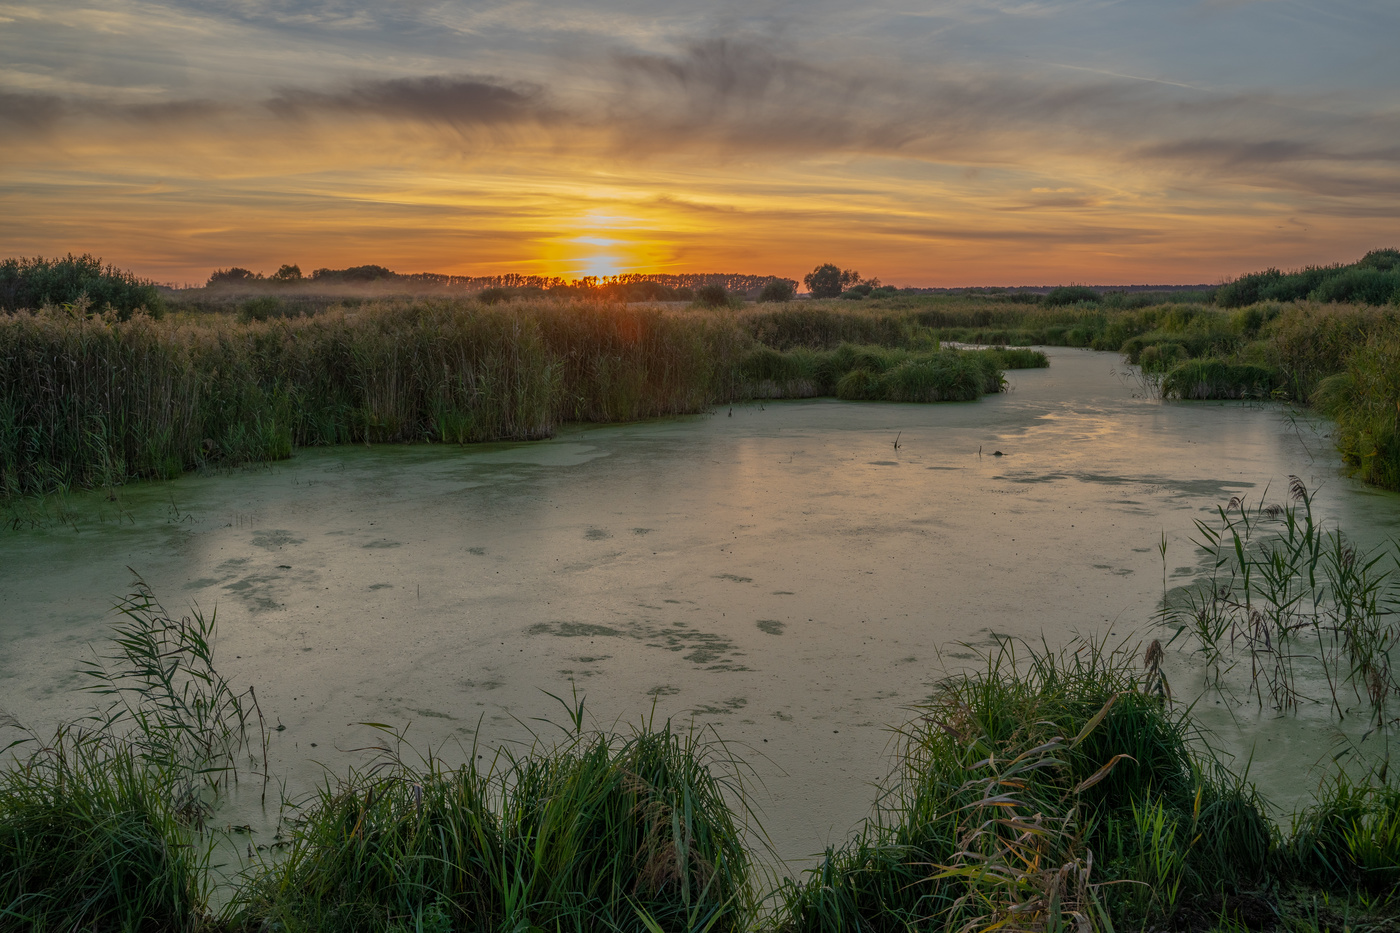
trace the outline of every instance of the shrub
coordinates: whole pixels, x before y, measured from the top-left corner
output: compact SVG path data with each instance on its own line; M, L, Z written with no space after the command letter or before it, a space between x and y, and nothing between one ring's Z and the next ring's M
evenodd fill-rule
M1323 381L1316 392L1316 406L1337 422L1337 446L1345 462L1367 482L1389 489L1400 490L1400 327L1392 327L1368 337L1365 343L1352 353L1343 371Z
M1059 286L1052 289L1045 296L1042 303L1049 307L1055 307L1090 302L1097 302L1100 297L1099 293L1089 286L1070 285L1072 286Z
M796 286L793 282L783 279L775 279L764 285L757 298L758 303L789 302L795 297Z
M64 259L6 259L0 262L0 309L12 312L22 309L36 310L48 305L63 305L102 312L110 307L124 321L139 308L157 317L164 311L164 304L159 292L153 283L110 265L103 266L101 260L89 254L76 257L69 253Z
M715 308L729 307L731 300L728 291L721 285L714 283L701 285L696 291L696 300L702 305Z

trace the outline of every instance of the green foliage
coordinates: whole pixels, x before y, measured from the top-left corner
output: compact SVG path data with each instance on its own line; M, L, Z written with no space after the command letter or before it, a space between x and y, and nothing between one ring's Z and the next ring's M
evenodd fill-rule
M1400 894L1400 785L1386 779L1385 772L1370 771L1359 780L1340 770L1323 788L1314 804L1295 816L1287 853L1297 874L1305 881L1330 889L1359 889L1392 898Z
M1304 299L1321 302L1343 302L1380 305L1400 298L1399 251L1391 248L1370 251L1359 261L1350 265L1312 266L1286 273L1274 268L1246 275L1217 289L1215 299L1219 306L1227 308L1242 307L1266 301L1294 301Z
M22 309L36 310L46 306L67 306L83 310L104 311L110 308L123 321L140 309L158 317L164 310L164 302L154 284L110 265L104 266L99 258L86 254L78 257L68 254L65 258L52 260L39 257L0 260L0 310L12 312Z
M803 278L805 283L812 298L833 298L841 294L843 284L842 277L842 270L833 263L825 263L817 267Z
M204 881L208 855L193 843L190 830L180 821L160 779L149 770L129 746L104 736L63 730L50 742L0 772L0 926L43 933L82 930L122 933L195 930L206 908Z
M1178 364L1168 371L1162 382L1161 391L1164 398L1195 399L1224 399L1269 398L1281 381L1279 374L1271 368L1252 364L1228 362L1224 360L1210 358L1188 360Z
M1100 301L1100 295L1096 290L1087 286L1071 285L1069 286L1057 286L1047 293L1043 300L1043 304L1049 307L1053 307Z
M392 931L438 920L454 929L739 930L747 928L756 906L748 858L729 798L742 803L745 793L737 775L726 771L724 749L692 732L643 728L624 736L582 732L582 706L571 735L562 745L504 758L484 773L472 762L452 771L431 758L414 768L393 754L380 766L323 789L298 825L288 857L268 869L240 894L234 909L241 925L297 931Z
M781 279L774 279L763 286L757 298L758 303L787 302L791 301L795 298L796 286L791 280Z
M1316 407L1337 421L1337 446L1347 464L1367 482L1392 490L1400 489L1400 327L1372 334L1352 352L1343 371L1323 381L1317 391Z
M1049 365L1045 355L1032 351L975 351L948 349L916 351L844 343L831 352L796 348L785 353L763 346L753 349L741 359L737 371L744 387L742 394L762 398L798 398L833 395L844 400L912 402L972 401L984 394L1000 392L1004 385L1002 369Z

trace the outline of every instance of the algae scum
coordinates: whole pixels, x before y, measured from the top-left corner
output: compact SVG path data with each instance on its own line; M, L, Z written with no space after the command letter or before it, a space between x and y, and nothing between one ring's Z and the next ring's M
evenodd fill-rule
M1118 637L1147 633L1163 590L1202 573L1193 524L1233 498L1283 498L1291 474L1305 478L1318 514L1368 545L1400 530L1400 499L1340 477L1336 452L1314 423L1269 406L1151 401L1114 355L1050 349L1051 369L1009 372L1011 391L967 405L907 405L824 400L753 403L677 420L567 430L551 441L473 446L353 447L300 451L286 463L75 496L51 506L50 520L1 535L0 706L38 731L87 707L75 663L107 637L111 606L138 572L174 613L188 601L217 614L219 670L234 684L253 684L271 726L270 772L291 797L365 759L375 722L405 727L417 748L438 748L449 762L525 739L560 708L546 693L586 695L588 709L605 723L644 715L710 723L757 772L751 795L778 854L798 868L869 813L872 783L888 772L889 725L903 722L939 677L1003 635L1060 645L1076 633ZM1196 712L1229 749L1254 752L1251 775L1283 807L1310 789L1332 738L1326 709L1282 717L1210 698ZM242 786L217 816L270 839L278 816ZM1178 691L1191 685L1189 666L1172 671Z

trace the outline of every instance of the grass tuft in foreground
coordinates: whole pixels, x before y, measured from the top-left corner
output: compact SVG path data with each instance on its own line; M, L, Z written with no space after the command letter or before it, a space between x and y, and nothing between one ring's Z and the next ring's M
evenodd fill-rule
M78 930L136 932L196 930L207 915L208 848L197 844L197 836L182 819L164 781L143 762L131 746L102 735L66 729L45 745L0 772L0 928L59 933Z
M947 679L921 717L902 730L898 764L865 828L841 848L832 848L805 884L790 883L783 892L791 930L1016 929L1023 930L1110 929L1170 918L1189 901L1257 882L1265 870L1274 840L1251 787L1229 776L1196 738L1184 712L1172 709L1154 689L1153 669L1141 673L1127 656L1091 642L1020 657L1005 642L989 656L986 670Z
M241 926L292 931L388 931L425 929L745 930L753 919L756 899L741 825L725 799L744 799L738 779L715 776L728 770L722 747L666 724L659 729L643 728L624 736L578 731L560 746L500 757L486 773L477 769L474 758L455 771L430 758L414 767L393 756L385 765L324 788L301 817L289 855L256 878L240 895L233 912Z

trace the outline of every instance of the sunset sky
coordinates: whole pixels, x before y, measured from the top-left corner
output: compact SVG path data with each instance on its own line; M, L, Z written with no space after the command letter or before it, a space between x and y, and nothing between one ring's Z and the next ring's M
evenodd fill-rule
M158 281L202 283L216 266L328 268L375 262L403 272L581 274L722 271L800 276L828 260L900 285L1211 283L1264 267L1353 260L1372 247L1400 246L1400 4L1392 0L805 0L801 2L338 0L0 0L0 256L90 252Z

